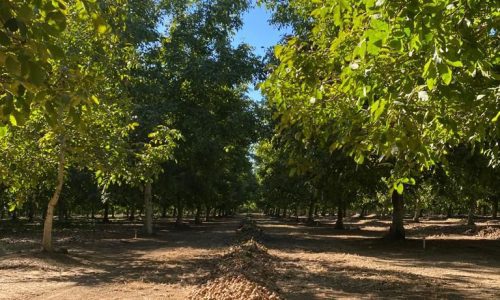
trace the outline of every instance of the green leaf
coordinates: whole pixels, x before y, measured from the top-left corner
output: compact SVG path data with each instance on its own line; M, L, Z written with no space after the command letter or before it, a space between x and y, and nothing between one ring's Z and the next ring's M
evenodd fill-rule
M59 47L56 45L51 44L47 46L47 47L49 51L51 56L55 59L60 59L64 58L65 54L63 50Z
M463 67L463 65L461 61L456 61L446 60L447 64L452 66L455 67Z
M47 23L58 31L61 32L65 30L66 26L66 16L62 13L59 11L52 11L47 14Z
M5 62L5 66L10 73L15 75L19 75L21 66L17 59L13 56L12 55L8 55L6 58Z
M404 185L401 183L397 183L399 184L394 184L394 188L397 192L398 194L402 195L404 190Z
M29 64L30 71L29 76L29 81L32 83L36 85L42 85L45 79L45 75L43 69L39 66L41 65L31 62Z
M0 139L4 137L5 137L8 132L8 127L6 126L0 126Z
M360 154L355 157L355 162L360 165L364 163L365 157L363 154Z
M17 121L14 115L12 113L10 116L9 114L9 119L10 123L14 126L17 126Z
M94 95L92 95L91 98L94 103L98 105L100 104L100 102L98 98Z
M95 29L99 34L103 34L107 32L108 30L108 26L104 20L100 17L95 15L94 17L93 15L93 24Z
M429 69L431 65L433 60L432 59L431 57L427 62L424 67L422 76L423 78L427 78L429 74Z
M496 116L492 119L493 124L494 123L498 121L500 117L500 111L499 111Z
M452 79L452 71L450 67L447 64L441 63L439 64L438 65L438 69L442 80L445 85L449 85L451 83Z

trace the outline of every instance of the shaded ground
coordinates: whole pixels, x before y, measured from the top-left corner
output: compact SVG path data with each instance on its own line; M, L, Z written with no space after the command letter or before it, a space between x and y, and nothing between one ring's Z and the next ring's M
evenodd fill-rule
M321 220L322 226L309 227L289 221L278 220L255 216L265 233L264 242L270 253L279 259L277 273L279 287L285 299L377 298L454 299L500 299L500 240L486 239L476 235L459 220L427 220L420 223L407 223L408 241L392 243L380 239L388 225L388 221L373 219L354 219L346 223L351 229L342 231L334 230L332 220ZM151 238L143 237L139 225L127 224L100 225L58 230L55 235L57 245L69 249L69 254L46 255L38 251L40 228L31 229L0 226L0 299L184 299L200 284L204 283L215 266L214 259L224 253L235 238L239 218L220 220L182 230L175 228L171 223L159 222L157 235ZM478 225L500 228L500 222L485 221ZM426 237L426 250L422 246L422 237ZM133 238L138 229L138 239Z

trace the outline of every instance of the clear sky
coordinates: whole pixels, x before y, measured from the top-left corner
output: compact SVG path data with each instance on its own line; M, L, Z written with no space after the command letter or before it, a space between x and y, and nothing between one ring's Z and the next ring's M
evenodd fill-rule
M246 12L243 18L244 24L243 28L238 32L234 40L234 44L246 43L252 46L257 55L263 56L268 48L277 44L285 31L281 31L269 24L269 20L272 14L263 7L259 7L255 5L255 7ZM259 91L251 90L248 95L253 99L257 101L261 100L262 97Z

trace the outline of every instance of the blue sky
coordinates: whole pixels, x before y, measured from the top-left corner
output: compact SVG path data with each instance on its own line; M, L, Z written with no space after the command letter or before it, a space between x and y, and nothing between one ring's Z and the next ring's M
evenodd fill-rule
M263 56L268 48L277 44L285 31L281 31L269 24L269 20L272 14L263 7L256 6L247 12L246 12L243 17L244 24L242 29L237 33L234 39L234 44L246 43L253 46L254 50L257 55ZM248 94L253 100L258 101L262 99L262 97L259 91L250 90Z

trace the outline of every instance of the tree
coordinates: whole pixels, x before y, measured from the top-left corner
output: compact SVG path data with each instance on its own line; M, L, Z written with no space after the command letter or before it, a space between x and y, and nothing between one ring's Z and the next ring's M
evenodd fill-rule
M497 5L491 1L453 1L443 0L423 4L418 1L407 2L403 5L397 1L311 1L296 0L286 4L298 18L309 20L298 34L275 48L275 53L280 63L261 87L277 111L280 127L285 128L300 123L305 135L319 135L332 152L340 148L361 165L371 159L391 164L391 174L387 181L392 198L394 210L390 236L396 239L404 238L402 193L405 185L414 183L414 177L443 160L449 146L461 143L480 142L491 138L491 132L497 133L495 121L498 110L498 76L496 72L498 41L494 18Z

